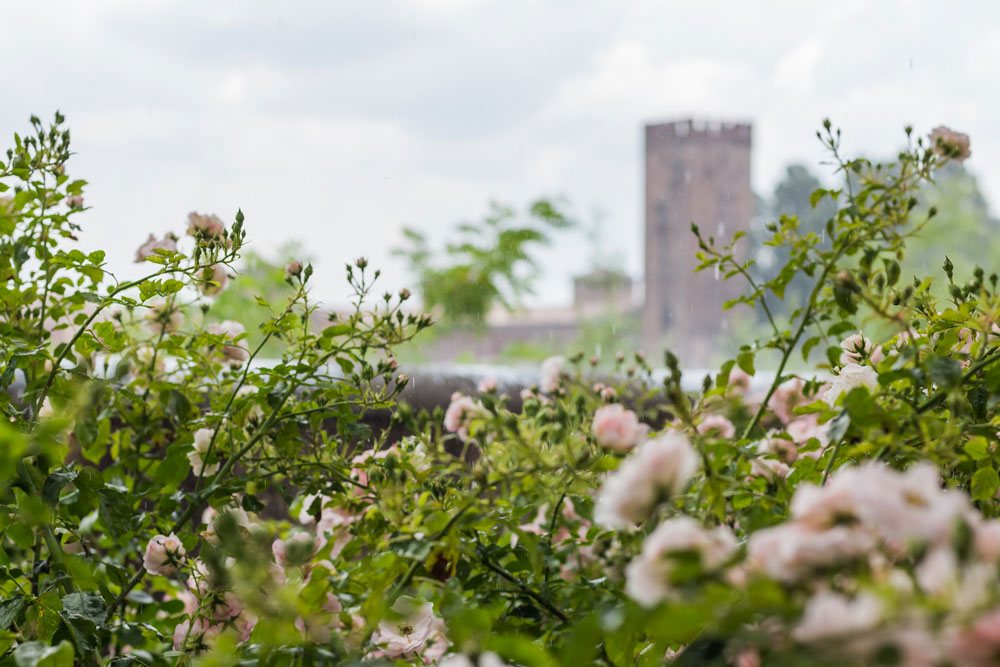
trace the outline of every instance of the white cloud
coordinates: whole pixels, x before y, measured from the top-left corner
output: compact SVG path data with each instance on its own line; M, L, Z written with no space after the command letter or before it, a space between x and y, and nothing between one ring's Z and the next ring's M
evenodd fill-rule
M279 3L239 0L131 3L62 1L6 7L11 30L0 47L5 62L31 63L5 70L5 103L0 109L0 137L23 127L30 112L45 116L58 107L69 115L78 155L73 171L92 182L85 243L109 247L115 268L132 271L131 252L148 232L181 227L187 210L245 211L252 241L265 252L287 238L303 241L316 257L321 295L341 298L341 264L362 253L384 268L392 286L406 281L389 251L403 223L426 227L439 234L451 222L477 217L491 198L519 204L538 194L563 194L582 212L598 207L607 213L606 248L624 252L630 271L641 273L641 122L679 116L748 119L755 123L755 187L766 193L790 160L815 164L823 157L813 133L826 115L843 127L850 147L887 155L898 146L906 122L923 129L946 122L973 135L973 169L981 173L993 201L1000 203L1000 133L992 122L1000 97L995 85L1000 5L981 1L951 11L928 0L828 3L817 0L666 2L660 0L502 3L443 0L389 0L377 3ZM564 239L546 253L542 301L567 299L570 272L584 268L588 252L582 239Z

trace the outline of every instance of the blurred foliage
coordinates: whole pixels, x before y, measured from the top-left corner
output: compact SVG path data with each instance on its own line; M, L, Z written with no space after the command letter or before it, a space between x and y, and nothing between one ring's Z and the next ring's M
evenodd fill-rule
M966 280L972 277L970 272L972 266L995 267L1000 266L1000 220L994 216L975 176L961 163L950 163L935 174L935 179L921 190L919 210L926 211L933 207L937 212L908 247L906 258L902 264L903 274L908 277L922 275L940 268L942 256L947 255L959 270L959 279Z
M550 243L552 233L574 228L573 221L557 202L540 198L528 205L525 211L520 213L513 208L495 203L480 221L460 223L449 234L449 239L441 249L433 249L425 234L413 228L404 229L404 235L407 245L396 249L395 254L404 258L414 276L424 307L435 314L446 325L481 325L495 305L513 309L524 295L532 294L532 284L539 274L535 252L537 248Z
M239 322L247 328L246 341L249 346L254 347L262 341L263 335L254 325L263 318L273 316L273 304L283 303L295 293L295 286L288 278L286 267L290 261L310 262L299 243L289 242L280 247L272 259L254 251L245 251L234 267L234 276L231 281L231 287L216 297L208 314L211 321L221 321L230 320ZM261 358L278 358L285 347L283 341L272 338L265 343L261 353Z

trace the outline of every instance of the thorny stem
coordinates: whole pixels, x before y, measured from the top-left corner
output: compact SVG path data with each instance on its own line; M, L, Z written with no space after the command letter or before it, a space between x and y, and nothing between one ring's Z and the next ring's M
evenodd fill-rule
M505 569L491 560L486 554L482 547L478 547L477 551L481 561L485 567L498 575L505 580L513 584L525 595L531 599L543 609L558 619L563 623L568 623L569 617L540 594L515 577Z

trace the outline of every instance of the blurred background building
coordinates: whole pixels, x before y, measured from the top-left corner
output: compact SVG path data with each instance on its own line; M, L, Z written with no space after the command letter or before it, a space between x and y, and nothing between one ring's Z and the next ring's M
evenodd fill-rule
M645 267L642 294L637 293L632 278L620 271L600 269L573 278L573 303L563 308L530 309L511 312L499 309L488 317L484 328L451 330L423 347L428 361L455 361L459 353L469 360L495 361L513 346L567 351L586 337L587 326L598 327L603 320L611 321L608 342L613 343L617 333L626 331L628 317L641 321L641 345L648 353L658 355L663 345L671 348L690 366L706 365L717 353L719 336L725 332L729 321L723 314L723 303L734 296L737 288L712 270L696 273L698 246L690 226L696 222L706 237L730 238L735 231L747 229L754 212L754 196L751 186L751 124L683 120L645 125Z

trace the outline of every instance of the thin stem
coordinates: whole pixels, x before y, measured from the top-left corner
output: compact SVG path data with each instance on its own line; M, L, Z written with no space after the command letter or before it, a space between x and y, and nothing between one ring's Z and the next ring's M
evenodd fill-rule
M475 504L475 499L465 505L449 519L448 523L440 530L431 537L429 541L434 542L442 538L447 535L462 516ZM394 600L400 593L410 582L422 563L420 560L415 560L405 574L393 588L389 596L389 600Z
M42 390L36 400L34 407L36 412L46 397L60 369L63 362L78 340L86 331L103 310L114 302L114 297L127 290L138 286L148 281L169 273L188 273L204 267L196 267L192 269L184 269L177 267L166 267L158 271L133 281L120 285L110 292L98 305L76 332L53 363L53 367L47 378Z
M800 323L784 351L774 379L754 416L743 431L741 438L747 439L761 420L767 408L768 402L782 381L782 374L792 353L795 349L800 338L811 320L812 312L815 307L818 296L825 283L826 278L835 263L839 258L841 253L839 251L825 266L814 287L810 294L809 301Z
M506 570L499 565L492 562L481 547L477 550L481 561L485 567L498 575L505 580L513 584L525 595L530 598L539 605L542 609L558 619L563 623L568 623L569 619L567 615L547 600L540 594L519 580Z

